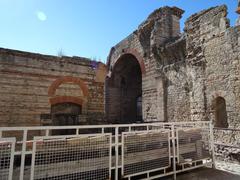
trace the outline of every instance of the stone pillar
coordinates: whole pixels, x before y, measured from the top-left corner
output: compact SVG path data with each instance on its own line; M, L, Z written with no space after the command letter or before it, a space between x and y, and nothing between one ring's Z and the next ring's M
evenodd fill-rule
M165 102L164 104L165 100L164 98L165 93L164 86L164 78L161 76L157 76L156 78L157 94L157 121L161 121L162 122L167 121L165 111Z

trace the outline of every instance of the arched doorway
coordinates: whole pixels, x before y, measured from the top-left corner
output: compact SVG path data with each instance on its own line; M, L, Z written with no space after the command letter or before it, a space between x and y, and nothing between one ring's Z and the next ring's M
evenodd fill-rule
M79 123L79 116L82 112L82 108L81 105L76 104L72 103L58 103L60 104L55 104L51 106L51 108L52 122L54 126L69 126L78 125ZM75 130L73 130L69 129L71 130L54 130L52 134L57 135L61 135L74 134L75 132Z
M218 97L214 100L214 104L215 120L215 124L214 122L215 127L222 128L228 128L228 122L226 106L226 102L224 98L222 97Z
M121 56L115 64L112 70L111 76L106 82L106 111L108 119L110 123L134 123L142 121L142 74L140 65L136 57L131 54L126 54Z

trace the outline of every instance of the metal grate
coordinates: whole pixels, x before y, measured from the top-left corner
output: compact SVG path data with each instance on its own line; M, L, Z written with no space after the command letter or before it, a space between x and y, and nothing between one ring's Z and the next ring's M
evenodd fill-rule
M3 180L11 180L12 178L13 160L14 153L13 153L15 149L15 140L14 138L8 139L4 138L0 138L0 179Z
M208 129L196 128L188 128L186 129L178 129L177 131L178 143L177 141L178 147L178 163L182 164L187 163L194 162L196 161L210 158L210 134Z
M127 177L138 174L142 174L150 171L163 169L170 166L170 132L163 130L161 131L153 131L133 132L123 133L122 140L123 144L122 149L122 176Z
M35 138L33 146L32 170L31 179L41 179L62 180L60 179L77 180L82 179L87 180L91 180L95 179L104 180L109 179L111 175L111 161L111 134L99 134L97 135L66 136L65 137L61 136L60 138L59 136L44 138Z

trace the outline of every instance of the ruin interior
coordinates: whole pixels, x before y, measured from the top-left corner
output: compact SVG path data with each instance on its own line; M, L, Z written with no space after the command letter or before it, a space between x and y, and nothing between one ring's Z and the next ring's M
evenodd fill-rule
M77 57L55 56L44 55L0 48L0 126L28 126L102 124L121 124L148 122L213 121L215 128L240 128L240 46L240 25L231 27L227 15L227 7L223 5L202 11L189 17L185 23L184 32L180 31L180 20L184 11L176 7L163 7L156 10L131 34L112 48L106 65L100 62L96 62L86 58ZM231 142L233 134L222 136L223 129L216 136L224 142ZM66 134L72 132L57 132Z

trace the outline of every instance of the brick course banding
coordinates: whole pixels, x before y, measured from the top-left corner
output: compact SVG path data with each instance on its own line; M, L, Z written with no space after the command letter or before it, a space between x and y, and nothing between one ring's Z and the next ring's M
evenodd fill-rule
M51 114L51 106L60 103L74 103L82 106L82 116L85 116L85 123L88 124L91 122L96 121L96 123L104 123L104 78L106 74L106 66L99 62L94 62L86 58L76 57L64 57L51 56L33 53L0 48L0 103L1 110L0 113L0 126L25 126L44 125L41 119L41 114ZM96 116L90 116L87 114L95 114ZM97 79L96 75L100 76Z

